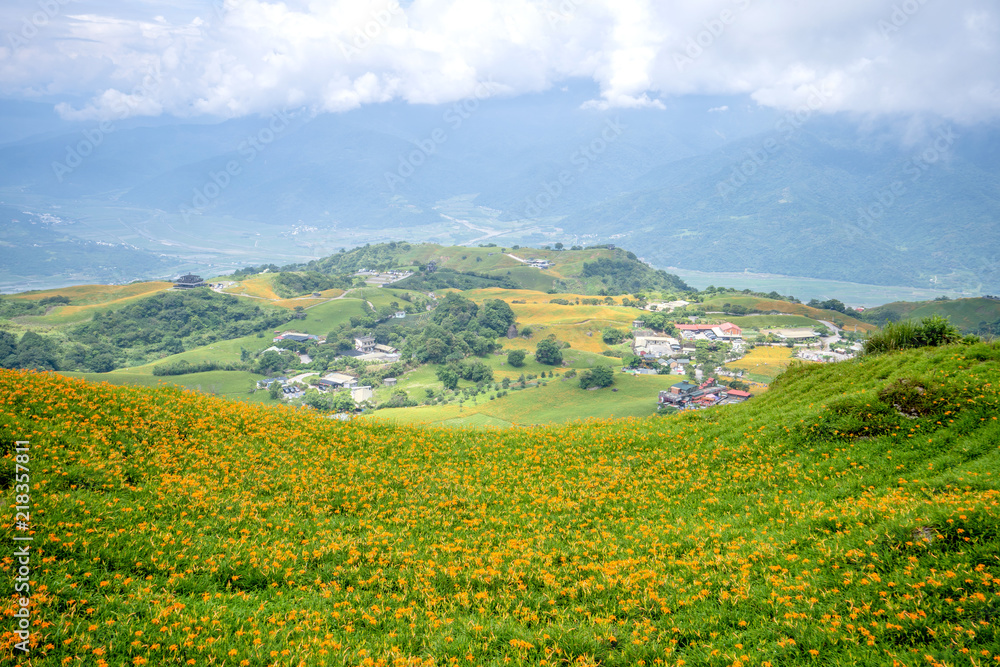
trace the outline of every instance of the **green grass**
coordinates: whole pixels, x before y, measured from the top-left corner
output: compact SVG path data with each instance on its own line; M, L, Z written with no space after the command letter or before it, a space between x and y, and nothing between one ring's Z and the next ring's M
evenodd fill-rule
M527 388L521 390L513 384L507 396L491 400L481 395L473 402L466 402L461 408L456 404L387 409L373 413L375 419L404 423L413 423L476 426L557 424L579 420L615 417L647 417L656 413L658 392L667 388L684 378L676 376L636 376L616 373L614 387L590 391L580 389L578 379L549 378L532 380ZM442 389L439 381L432 384L436 390ZM541 381L545 386L530 386Z
M31 473L32 664L42 667L80 662L111 665L262 664L515 664L687 665L986 665L1000 652L1000 344L911 349L844 363L794 366L768 392L744 404L661 418L594 421L533 428L496 428L506 419L485 409L451 414L444 428L398 426L371 418L339 423L303 411L224 401L202 393L90 384L52 374L0 371L0 442L31 441L21 462ZM525 409L557 416L557 399L571 388L557 383L519 393ZM12 482L15 450L6 445L0 483L8 507L23 502ZM643 396L653 387L622 381L619 391ZM0 659L13 663L12 635L7 634ZM11 618L18 601L8 595L3 612ZM0 566L13 579L16 561L8 557Z
M305 320L293 320L285 328L315 335L325 336L341 324L349 323L351 316L361 317L365 315L360 297L357 291L352 291L345 297L341 299L335 299L312 307L305 311L307 316Z
M814 327L825 332L828 331L827 327L816 320L804 316L794 315L752 315L750 316L738 316L726 317L727 321L734 323L744 329L790 328L795 327Z
M191 363L209 361L223 363L241 361L241 349L246 349L255 354L260 351L272 345L273 336L269 333L261 337L254 335L218 342L196 348L180 353L168 356L140 366L118 369L106 375L122 373L127 374L133 374L152 375L154 367L161 364L171 364L183 361Z
M256 382L261 376L244 371L211 371L173 376L154 376L150 373L115 371L108 373L61 372L61 375L79 378L92 382L105 382L119 386L140 386L144 387L177 386L215 396L237 400L270 403L278 403L269 398L268 392L260 391L250 394L249 389L252 383Z

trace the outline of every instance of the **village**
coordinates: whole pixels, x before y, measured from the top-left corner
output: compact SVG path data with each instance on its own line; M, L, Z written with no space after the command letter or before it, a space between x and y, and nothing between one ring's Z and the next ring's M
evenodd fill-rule
M694 410L746 401L752 397L750 384L744 381L744 370L731 366L744 357L748 350L758 346L785 347L793 349L795 358L814 363L840 362L854 357L860 348L860 342L841 338L842 331L827 321L814 327L754 329L746 337L741 326L729 321L700 321L705 317L689 316L686 322L669 322L666 326L670 333L651 328L645 319L632 320L630 363L621 368L621 372L636 375L678 375L680 380L657 394L656 409ZM375 390L370 373L365 384L359 380L361 364L381 369L402 359L398 348L378 343L373 334L354 335L352 349L340 349L332 361L354 363L335 365L336 369L314 370L270 376L256 382L256 387L286 402L317 404L316 394L329 396L325 403L338 406L338 412L352 412L374 406ZM297 356L302 365L314 361L305 351L305 345L326 345L326 337L290 330L274 332L273 345L261 352ZM385 287L415 274L408 270L372 270L363 268L353 274L370 286ZM668 314L691 305L687 300L644 302L644 311ZM208 285L197 276L188 274L176 280L174 288L183 290L205 286L220 290L224 285ZM551 265L545 260L516 258L531 267L544 270ZM384 387L395 388L401 377L374 377ZM389 320L407 318L407 311L399 310L383 314ZM438 296L430 291L427 311L433 308ZM437 268L432 261L426 269L432 272ZM299 364L289 363L285 368L289 369Z

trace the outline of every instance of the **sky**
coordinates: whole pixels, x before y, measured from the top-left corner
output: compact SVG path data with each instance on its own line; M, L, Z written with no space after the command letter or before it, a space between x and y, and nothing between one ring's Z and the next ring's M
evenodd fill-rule
M552 90L579 80L593 81L599 93L584 105L600 109L661 107L671 99L689 95L744 95L769 108L827 113L850 112L866 116L932 116L960 123L991 122L1000 114L1000 7L995 0L686 0L287 0L5 0L0 12L0 97L51 102L67 121L163 115L230 118L304 106L316 112L338 112L387 101L437 105L477 96L513 96Z

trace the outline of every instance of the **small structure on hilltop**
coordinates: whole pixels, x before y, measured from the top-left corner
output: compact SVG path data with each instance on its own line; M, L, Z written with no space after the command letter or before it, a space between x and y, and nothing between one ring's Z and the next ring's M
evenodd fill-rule
M188 289L207 286L207 284L200 276L189 273L178 278L174 285L175 288Z

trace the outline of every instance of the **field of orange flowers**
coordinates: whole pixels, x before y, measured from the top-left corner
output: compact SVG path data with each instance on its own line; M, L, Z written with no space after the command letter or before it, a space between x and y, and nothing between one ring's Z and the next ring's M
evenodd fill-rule
M909 352L852 363L797 367L777 379L771 391L745 404L665 418L580 423L564 427L478 431L404 427L360 420L344 424L288 408L264 408L171 389L125 388L21 371L0 371L0 438L6 550L0 556L5 581L16 580L15 536L31 534L30 657L32 665L1000 665L1000 346L981 345ZM30 440L30 532L15 527L15 440ZM19 596L10 585L1 601L0 662L17 656Z

